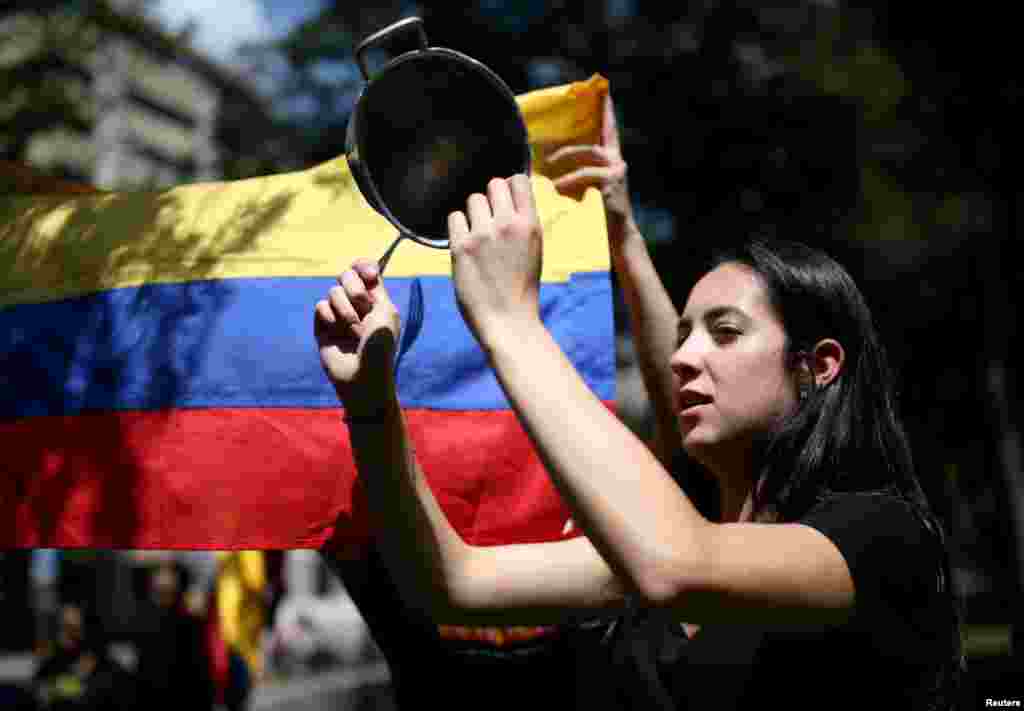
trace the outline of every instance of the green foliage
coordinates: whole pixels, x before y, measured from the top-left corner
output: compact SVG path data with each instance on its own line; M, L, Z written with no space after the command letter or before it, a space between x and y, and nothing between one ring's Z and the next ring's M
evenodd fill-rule
M30 6L15 14L0 15L0 158L22 159L30 138L35 133L57 130L66 127L80 130L90 125L92 118L79 68L98 43L99 35L87 14L67 11L53 11L45 3Z

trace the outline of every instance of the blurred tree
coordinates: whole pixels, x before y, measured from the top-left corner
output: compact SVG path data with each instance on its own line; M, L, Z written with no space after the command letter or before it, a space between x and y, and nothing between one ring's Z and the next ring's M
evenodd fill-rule
M913 390L908 402L920 419L919 453L926 462L954 464L956 490L970 502L971 530L964 531L970 558L980 559L1004 595L1000 607L1020 610L1011 602L1024 584L1024 484L1021 459L1019 366L1013 357L1020 343L1017 329L1005 326L1018 320L1020 275L1013 265L1020 188L1015 182L1013 157L1021 115L1020 86L1013 55L1015 37L1010 16L993 7L976 13L948 6L926 14L886 3L872 3L870 14L861 12L870 33L906 78L902 93L873 124L866 163L889 197L888 210L879 210L873 224L896 215L904 224L902 245L886 246L879 254L897 262L894 279L913 278L920 287L898 312L909 327L904 371ZM1017 569L1016 579L1001 572ZM934 447L936 434L946 446Z
M41 2L11 2L0 13L0 158L23 159L30 138L34 133L67 127L82 129L92 124L87 102L82 99L88 90L84 65L101 38L87 15L66 3L45 1Z

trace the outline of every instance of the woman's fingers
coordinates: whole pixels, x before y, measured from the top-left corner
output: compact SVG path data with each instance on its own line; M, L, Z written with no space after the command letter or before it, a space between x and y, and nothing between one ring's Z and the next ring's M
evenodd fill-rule
M621 153L620 140L613 100L609 91L605 96L603 104L602 139L602 145L619 154Z
M500 178L495 178L488 182L487 188L490 205L494 218L499 219L512 216L515 213L517 206L514 202L509 183L505 180Z
M599 145L574 145L564 146L551 153L547 158L547 162L552 163L572 158L582 161L587 161L593 165L607 166L612 165L621 158L621 144L613 102L610 94L606 94L603 104L603 112L601 134L601 140Z
M356 260L352 265L352 268L363 281L367 289L371 291L375 287L380 275L379 265L377 261L366 258Z
M469 227L466 215L460 211L456 211L449 214L448 219L449 240L453 246L459 244L469 233Z
M599 188L609 182L613 177L611 169L594 166L586 166L555 179L552 183L558 192L569 191L578 191L591 186Z
M319 345L323 346L338 342L343 339L354 337L352 322L339 316L329 298L320 300L316 303L314 311L314 335Z
M509 179L508 183L512 200L516 211L521 214L531 215L535 215L536 212L532 187L530 180L525 174L516 174Z
M343 272L338 278L338 282L344 290L346 296L360 319L364 316L373 308L373 298L362 278L354 268Z
M335 318L335 322L339 321L353 325L360 323L360 317L349 299L344 287L340 286L334 286L329 291L327 300Z
M493 221L492 211L487 197L479 193L474 193L467 199L467 213L469 222L470 230L476 232L484 232L488 231Z
M595 145L568 145L560 148L551 153L546 159L548 163L556 163L560 161L570 159L585 160L595 165L607 166L611 164L612 160L607 151L604 147Z
M333 310L327 299L319 300L315 305L315 323L318 329L323 328L328 328L338 322Z
M483 235L492 234L496 223L505 223L517 215L535 216L536 211L530 178L524 174L517 174L508 179L494 178L488 183L486 196L478 193L471 195L467 201L467 209L465 213L458 211L450 213L448 217L448 231L452 246L456 247L472 233Z

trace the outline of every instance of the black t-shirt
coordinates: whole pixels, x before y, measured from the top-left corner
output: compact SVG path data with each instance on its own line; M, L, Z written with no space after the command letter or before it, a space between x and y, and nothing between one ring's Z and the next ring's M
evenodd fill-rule
M560 628L540 638L498 646L477 642L445 639L424 611L405 604L377 550L371 545L362 559L340 560L325 551L325 558L344 583L389 666L393 693L398 709L410 709L437 706L449 711L525 711L551 708L566 711L577 708L587 708L593 711L604 707L585 704L586 700L597 701L601 695L591 686L577 694L576 678L591 675L605 653L600 644L602 631L598 626Z
M855 610L851 619L839 626L780 629L749 625L707 625L693 638L668 648L662 643L659 675L677 708L748 709L777 703L788 710L831 708L882 708L923 709L932 707L936 684L943 678L954 656L955 620L944 571L944 554L938 537L931 533L908 503L886 493L842 493L821 501L798 521L823 533L836 545L849 566L855 587Z
M781 705L789 711L814 708L926 708L927 689L951 658L954 623L950 598L943 588L942 548L906 502L886 493L837 494L813 507L800 521L821 531L837 546L850 567L856 590L856 610L849 622L835 628L769 629L752 625L705 625L693 640L687 640L680 627L644 610L635 610L615 621L561 626L558 633L534 642L497 649L442 640L435 625L423 613L404 604L379 556L372 550L363 560L344 562L327 557L342 578L388 662L399 708L417 708L426 700L454 710L547 708L601 710L747 709Z

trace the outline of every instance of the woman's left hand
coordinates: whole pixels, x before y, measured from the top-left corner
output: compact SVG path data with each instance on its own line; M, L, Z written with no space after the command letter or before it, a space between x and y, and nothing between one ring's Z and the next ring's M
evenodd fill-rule
M553 182L559 193L579 199L586 188L592 186L599 189L603 197L609 237L613 247L625 237L629 228L635 225L627 178L627 166L623 155L613 102L610 93L605 95L603 102L603 117L600 143L595 145L566 145L556 150L547 157L547 161L552 164L563 162L570 167L567 172L556 178Z
M542 228L536 209L530 180L526 175L518 174L508 179L495 178L489 182L486 195L477 193L469 196L466 212L452 212L448 218L453 275L459 307L464 319L478 341L486 348L495 337L515 326L539 320L539 286L542 264Z

